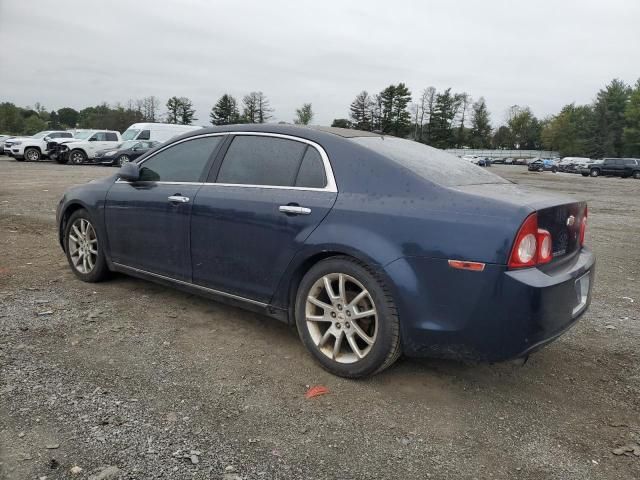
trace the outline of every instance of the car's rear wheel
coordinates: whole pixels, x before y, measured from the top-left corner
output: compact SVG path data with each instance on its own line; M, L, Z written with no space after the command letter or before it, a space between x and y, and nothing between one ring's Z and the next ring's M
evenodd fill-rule
M30 161L39 161L41 158L41 154L39 150L35 148L27 148L24 152L24 158Z
M597 169L592 169L590 172L590 176L593 177L598 177L600 175L600 171Z
M552 167L551 171L553 172L551 173L557 173L558 171L557 167Z
M87 157L87 156L84 151L77 149L70 151L68 159L71 163L77 165L82 164L86 161Z
M97 230L87 211L83 209L74 212L70 217L66 224L64 235L65 249L67 258L73 272L77 277L86 282L97 282L103 280L108 274L108 269L104 255L103 248L97 234Z
M640 179L640 171L634 171L632 175L634 179Z
M303 277L298 289L295 308L297 329L303 342L321 366L333 374L350 378L360 378L380 372L395 362L401 353L399 320L392 296L378 275L357 261L348 257L333 257L318 263Z
M117 163L120 167L124 165L125 164L130 162L130 157L124 154L118 157Z
M538 167L537 171L540 172L544 172L544 167Z

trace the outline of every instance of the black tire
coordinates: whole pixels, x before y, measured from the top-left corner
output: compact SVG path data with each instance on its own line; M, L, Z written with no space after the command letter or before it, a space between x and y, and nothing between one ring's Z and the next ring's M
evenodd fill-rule
M17 157L13 157L15 161L23 162L24 161L24 157L18 158Z
M79 165L85 163L87 159L87 157L86 153L82 150L78 149L73 149L69 154L67 158L70 163L72 164Z
M589 173L582 173L583 178L584 177L588 177L589 175Z
M37 161L41 160L42 156L40 151L37 148L29 147L25 149L23 158L28 160L31 161Z
M55 162L59 164L67 164L68 162L68 156L62 154L58 154L55 159Z
M634 171L632 175L634 179L640 179L640 171Z
M361 378L378 373L392 365L401 356L400 326L397 311L391 293L377 273L351 257L339 256L323 260L312 267L303 278L299 285L296 297L295 310L296 325L302 342L322 367L331 373L345 378ZM314 340L306 319L307 298L315 284L325 276L332 274L344 274L356 280L365 288L376 311L377 325L373 342L364 356L351 363L342 363L331 358L321 351ZM350 317L342 317L345 329L350 328ZM346 338L343 343L343 347L353 350ZM328 328L341 328L339 323L330 323ZM318 322L317 324L327 325L327 322ZM342 314L348 315L346 307ZM359 323L358 326L364 329L363 324ZM341 322L338 317L335 322ZM372 335L370 329L367 334ZM335 317L334 312L330 314Z
M93 221L86 209L81 209L74 212L66 222L63 240L67 259L73 273L82 281L93 283L101 281L107 278L109 273L108 267L105 258L101 240L98 235L98 231ZM70 235L73 234L77 238L75 234L74 225L77 227L76 222L82 220L88 222L95 234L97 254L91 270L87 272L81 272L72 259L73 254L72 251Z
M558 171L559 170L555 167L552 167L552 173L557 173Z
M598 177L600 174L600 170L598 169L591 169L590 172L590 176L593 177Z
M536 170L539 172L544 172L544 167L540 167Z
M118 157L117 162L113 163L116 165L122 167L125 163L129 163L130 161L130 159L128 155L124 154Z

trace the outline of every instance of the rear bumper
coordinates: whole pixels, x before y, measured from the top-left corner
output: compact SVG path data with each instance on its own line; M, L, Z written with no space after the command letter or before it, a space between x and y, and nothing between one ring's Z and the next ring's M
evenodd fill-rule
M500 265L486 265L484 272L454 270L448 266L447 260L419 258L402 258L387 266L386 270L397 290L397 305L401 321L404 352L410 356L433 356L494 362L523 357L554 340L572 326L588 308L595 274L595 257L588 249L583 249L569 261L560 266L546 269L531 268L511 271Z

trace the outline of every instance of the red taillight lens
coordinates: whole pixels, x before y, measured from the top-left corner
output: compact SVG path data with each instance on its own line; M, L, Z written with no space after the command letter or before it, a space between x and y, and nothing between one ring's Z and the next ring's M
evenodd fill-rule
M551 261L553 257L552 248L552 240L550 232L546 230L542 229L538 229L538 264L547 263Z
M521 227L516 237L512 250L508 264L509 268L519 268L533 266L536 264L537 243L537 214L530 214Z
M580 232L579 241L581 246L583 246L585 242L585 237L588 221L588 208L585 206L584 216L580 225Z
M538 223L537 214L533 213L527 217L517 234L511 253L508 264L508 268L522 268L550 262L553 258L552 247L552 238L550 233L546 230L538 228Z

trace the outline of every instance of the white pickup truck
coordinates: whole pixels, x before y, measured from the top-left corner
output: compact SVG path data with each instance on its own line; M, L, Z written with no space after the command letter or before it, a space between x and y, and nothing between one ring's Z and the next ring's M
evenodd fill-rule
M69 163L76 164L81 164L93 159L97 151L115 147L122 142L120 133L116 131L104 130L88 130L76 133L75 138L59 141L54 154L56 162L63 164Z
M37 161L48 156L48 142L53 139L73 139L73 133L68 131L42 131L30 137L17 137L9 139L4 143L4 151L19 161L29 160L30 161Z

